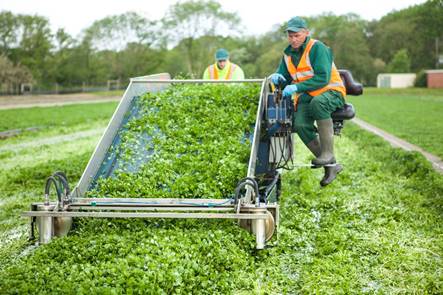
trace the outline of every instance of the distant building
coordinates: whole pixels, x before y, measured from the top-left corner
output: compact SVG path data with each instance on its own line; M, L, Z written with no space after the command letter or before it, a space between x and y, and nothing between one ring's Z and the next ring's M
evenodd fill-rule
M428 70L426 71L427 77L427 87L430 88L443 88L443 70Z
M413 87L416 78L416 74L414 73L382 73L377 75L377 88L402 88Z

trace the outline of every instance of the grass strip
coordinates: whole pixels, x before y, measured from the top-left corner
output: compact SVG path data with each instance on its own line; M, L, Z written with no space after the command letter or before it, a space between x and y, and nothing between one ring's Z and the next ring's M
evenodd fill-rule
M0 110L0 131L16 129L22 129L30 127L38 127L42 129L49 129L57 127L66 127L73 126L84 123L86 124L101 120L109 120L111 117L118 103L119 102L104 102L106 103L80 104L48 107L39 107L20 109Z
M441 120L443 109L443 90L439 89L424 89L420 88L406 89L370 89L365 89L364 95L360 97L349 97L349 101L356 106L357 116L365 121L378 127L409 142L419 146L431 153L443 158L443 120Z

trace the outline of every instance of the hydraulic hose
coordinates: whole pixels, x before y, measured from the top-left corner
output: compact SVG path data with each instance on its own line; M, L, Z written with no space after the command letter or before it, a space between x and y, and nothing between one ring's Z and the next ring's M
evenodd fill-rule
M256 200L256 206L258 207L260 203L259 194L259 189L257 181L253 178L249 177L246 177L239 181L235 190L234 204L237 205L239 204L240 194L242 189L246 188L247 186L251 187L254 191L255 196Z
M64 172L60 171L55 171L52 176L57 178L62 184L65 192L65 196L69 196L70 194L70 189L66 174Z
M49 198L51 186L52 184L55 188L57 196L57 201L58 199L57 206L53 210L57 210L63 207L65 199L66 198L70 196L70 188L67 179L66 174L60 171L56 171L56 172L51 175L51 176L47 178L45 186L45 205L49 205Z
M59 205L60 204L62 200L62 193L61 189L57 180L54 176L51 176L47 178L45 186L45 192L44 190L45 196L45 203L44 203L47 207L49 204L49 197L51 185L52 184L54 185L56 192Z

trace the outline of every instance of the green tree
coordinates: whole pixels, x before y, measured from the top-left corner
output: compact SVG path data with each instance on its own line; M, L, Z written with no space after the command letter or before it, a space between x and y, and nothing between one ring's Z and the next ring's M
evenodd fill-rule
M158 26L158 22L149 20L133 12L128 12L123 14L111 16L102 19L95 22L89 27L83 31L82 41L79 46L75 48L76 58L71 59L74 64L83 64L83 68L88 69L84 80L88 83L104 83L109 79L119 79L126 82L128 78L139 75L145 75L156 71L155 68L161 64L162 60L161 56L165 46L162 42L161 31Z
M0 14L0 53L4 54L8 54L8 50L12 47L16 46L17 38L18 38L17 33L17 29L19 25L18 22L18 18L9 11L2 11Z
M177 3L171 6L163 20L163 26L165 30L165 39L170 44L179 44L179 48L182 48L182 57L186 62L188 72L194 75L200 76L199 69L195 66L196 61L200 55L199 51L205 50L209 56L207 49L201 47L200 44L196 44L195 40L204 36L214 36L231 33L239 31L240 19L237 14L223 11L222 6L217 2L212 0L206 1L200 0L192 1Z
M17 27L14 29L16 42L8 49L7 54L8 58L15 64L21 64L27 67L31 71L33 76L37 82L41 82L46 79L48 71L48 65L47 61L51 54L51 50L52 46L51 41L52 37L47 18L36 16L18 15L16 18Z
M368 23L355 14L337 15L331 13L327 13L314 17L308 19L308 25L314 38L318 39L324 43L332 49L334 56L334 61L338 68L344 68L350 70L356 79L365 84L372 84L375 82L374 67L374 61L370 53L366 33Z
M271 31L259 36L240 37L236 38L236 43L232 45L232 59L242 67L247 78L262 78L269 75L275 71L283 54L283 50L287 45L286 37L282 28L280 26L274 27Z
M391 16L385 19L382 18L375 28L370 40L371 51L374 56L381 58L384 62L389 62L398 51L403 48L410 48L410 42L415 43L414 46L422 46L413 41L414 37L414 33L416 30L416 24L409 18L399 18Z
M47 78L48 68L47 60L51 56L52 42L52 36L48 21L46 18L39 16L22 15L22 14L15 15L10 12L0 12L0 47L1 53L6 55L13 64L21 64L25 66L31 71L34 78L39 82L43 81Z
M48 74L47 72L46 78L48 83L54 82L62 85L67 84L68 77L70 76L68 64L72 51L76 41L63 29L59 29L54 36L54 48L53 52L46 62Z
M393 73L407 73L411 71L411 62L410 58L406 49L402 49L398 51L397 51L390 63L387 66L387 68L388 72Z
M411 60L411 70L416 71L426 68L431 68L435 66L436 57L435 46L435 39L439 38L443 39L443 32L441 28L443 27L443 4L442 0L431 0L424 3L391 13L383 17L377 22L373 23L369 31L369 42L372 55L381 59L385 62L391 61L396 53L401 49L406 49L410 56Z
M56 42L55 47L57 51L61 51L68 48L72 47L75 43L75 40L63 29L58 29L55 35L55 40Z
M58 78L59 83L66 85L80 85L84 82L90 84L96 81L92 78L96 76L96 70L91 65L91 61L93 58L93 52L90 41L85 40L79 44L73 47L74 48L65 49L66 55L61 61L60 68L62 74Z
M137 43L129 43L125 49L117 53L115 66L119 66L118 72L116 69L112 69L112 73L119 73L111 78L115 79L119 79L125 81L132 77L146 75L154 73L160 70L160 67L163 61L164 52L158 49L154 49L144 45Z
M101 50L105 49L112 50L121 50L125 48L128 43L138 43L150 46L155 45L159 46L161 45L159 33L162 31L157 27L157 22L149 20L134 12L128 12L118 15L109 16L94 22L91 26L84 30L84 35L83 39L90 41L93 48Z

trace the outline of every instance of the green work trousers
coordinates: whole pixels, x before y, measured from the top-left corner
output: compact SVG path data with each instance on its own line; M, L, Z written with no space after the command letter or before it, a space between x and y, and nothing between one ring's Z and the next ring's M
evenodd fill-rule
M330 90L317 96L313 97L305 93L300 96L298 101L297 108L294 113L293 118L293 132L296 132L304 143L307 144L317 137L316 130L314 126L314 121L327 119L331 118L331 113L338 109L343 107L345 102L342 94L336 91Z

